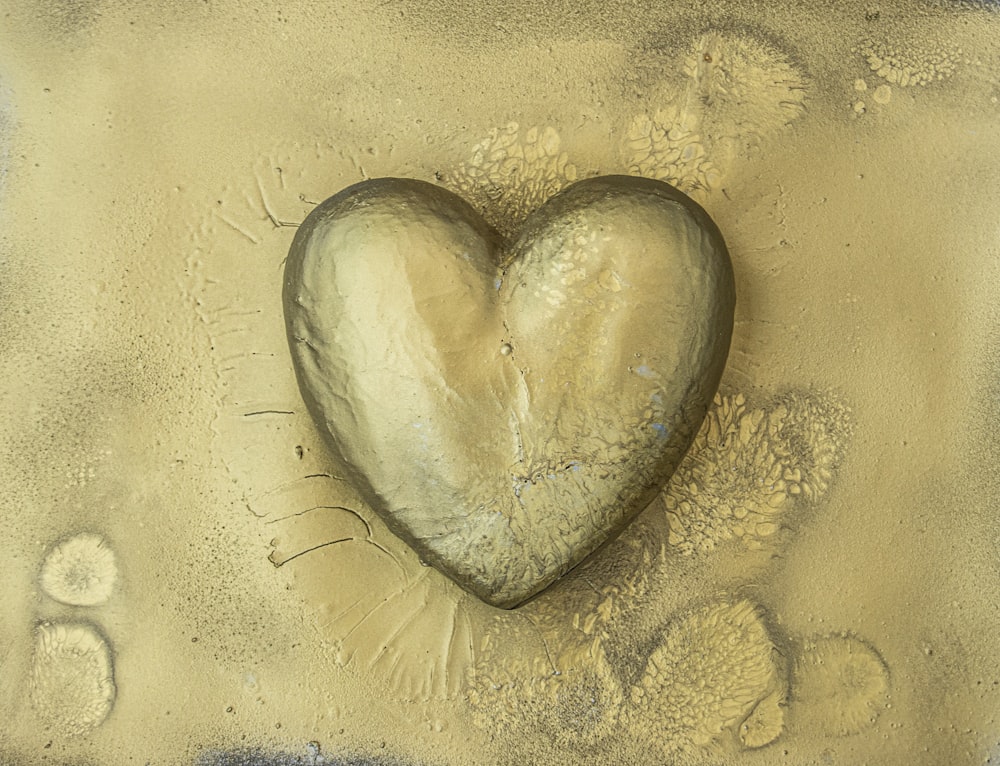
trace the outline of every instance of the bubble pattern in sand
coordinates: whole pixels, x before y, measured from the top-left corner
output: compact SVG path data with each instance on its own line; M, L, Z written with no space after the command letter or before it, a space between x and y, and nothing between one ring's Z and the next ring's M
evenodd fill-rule
M808 80L800 68L770 42L750 34L709 31L693 39L680 62L664 62L666 71L679 70L684 74L678 83L671 77L656 110L634 115L625 131L622 153L627 172L663 180L692 195L720 188L725 174L739 155L755 147L804 114Z
M924 40L920 39L900 42L890 39L868 39L863 40L856 50L863 58L871 71L889 83L904 87L913 86L924 86L950 78L957 70L961 62L962 50L957 45L941 42L932 38Z
M546 201L578 178L578 170L562 147L561 136L553 126L533 126L523 130L515 121L502 128L496 128L474 146L470 158L442 174L443 185L460 195L480 211L492 226L507 236L515 232L526 217Z
M561 748L585 749L611 732L624 699L611 671L599 636L525 613L497 614L478 646L468 697L478 726L494 731L506 721L531 720L543 735L554 740Z
M721 182L721 174L706 155L707 151L700 135L697 131L697 117L684 113L677 106L658 110L651 115L641 114L634 117L627 130L625 150L627 155L627 168L630 173L664 181L687 193L718 188Z
M702 121L725 141L737 141L744 144L753 143L790 124L804 113L808 78L776 45L758 36L745 32L709 31L695 40L684 61L684 72L689 80L689 89L685 96L688 103L697 105Z
M787 680L778 650L772 641L757 608L747 601L723 601L703 607L681 617L667 627L659 644L650 656L642 678L631 690L629 724L644 729L659 749L667 756L678 751L708 748L758 747L773 741L782 731L783 710L780 704L787 692ZM640 723L642 713L651 714L659 727L651 729L647 723Z
M91 533L82 533L57 544L47 555L42 565L39 582L42 589L49 597L64 604L76 606L95 606L107 603L114 589L118 572L114 553L101 536Z
M760 547L787 523L787 514L803 504L814 503L826 494L843 453L843 446L850 429L847 409L832 398L809 393L789 392L778 396L764 406L752 406L743 394L717 396L695 441L663 493L670 528L669 545L688 555L712 550L722 542L739 539L751 547Z
M36 628L35 643L30 682L30 697L34 708L42 724L60 733L72 736L84 735L103 723L112 710L116 694L111 649L96 629L85 623L55 623L43 622Z
M885 662L875 649L856 637L845 635L832 635L809 640L805 642L793 665L794 713L803 728L818 732L826 736L846 736L858 733L874 725L887 703L890 690L890 677Z

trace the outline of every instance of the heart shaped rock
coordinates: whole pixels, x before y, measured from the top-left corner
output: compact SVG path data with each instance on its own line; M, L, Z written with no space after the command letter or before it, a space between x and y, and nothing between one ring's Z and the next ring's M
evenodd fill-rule
M355 184L320 204L298 229L287 260L283 298L289 344L302 395L347 478L390 527L428 562L491 605L512 607L542 590L614 536L653 499L685 453L715 393L729 351L735 298L732 266L719 230L697 204L664 182L612 175L578 182L538 208L509 247L460 197L424 181L386 178Z

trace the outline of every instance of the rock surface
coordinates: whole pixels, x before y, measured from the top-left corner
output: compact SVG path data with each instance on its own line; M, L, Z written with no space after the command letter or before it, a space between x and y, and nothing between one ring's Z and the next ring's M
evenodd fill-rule
M696 433L715 392L729 351L735 298L732 268L721 234L701 207L664 182L612 175L577 182L538 209L508 246L462 199L432 184L406 179L378 179L351 186L318 206L300 227L290 249L285 271L284 306L289 343L303 398L329 442L340 469L393 530L431 564L491 605L513 607L545 588L616 534L649 502L672 473Z

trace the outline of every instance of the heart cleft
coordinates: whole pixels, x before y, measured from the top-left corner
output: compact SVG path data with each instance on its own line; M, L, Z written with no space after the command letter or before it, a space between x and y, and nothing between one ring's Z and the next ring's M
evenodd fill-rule
M687 450L711 402L726 362L732 333L735 292L731 263L721 234L701 206L664 182L629 176L603 176L575 183L532 213L513 242L505 243L462 198L430 183L387 177L353 185L320 204L299 227L286 262L283 300L288 340L300 390L342 473L389 526L426 561L489 604L510 609L543 590L617 534L656 496Z

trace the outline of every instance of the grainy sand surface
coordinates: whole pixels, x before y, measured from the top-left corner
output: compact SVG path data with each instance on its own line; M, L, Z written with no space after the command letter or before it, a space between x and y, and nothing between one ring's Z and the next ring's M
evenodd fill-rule
M986 764L1000 759L1000 524L997 517L1000 397L1000 10L993 2L787 3L479 2L134 4L7 2L0 28L0 398L0 484L6 531L0 570L0 763L21 764L663 764ZM615 542L535 600L512 612L488 608L418 560L339 477L296 387L281 317L282 264L297 225L322 199L363 178L407 175L459 192L505 235L573 179L623 172L666 180L694 197L718 223L733 258L738 293L733 347L718 396L691 451L659 499Z

